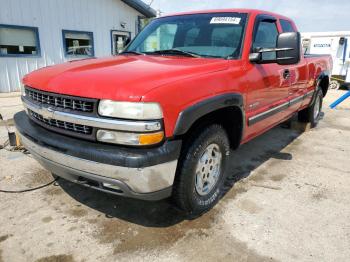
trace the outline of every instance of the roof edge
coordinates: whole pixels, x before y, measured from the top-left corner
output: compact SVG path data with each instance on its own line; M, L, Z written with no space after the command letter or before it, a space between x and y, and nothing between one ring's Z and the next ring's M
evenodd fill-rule
M154 9L146 4L141 0L121 0L121 1L138 11L142 14L148 18L156 17L157 13Z

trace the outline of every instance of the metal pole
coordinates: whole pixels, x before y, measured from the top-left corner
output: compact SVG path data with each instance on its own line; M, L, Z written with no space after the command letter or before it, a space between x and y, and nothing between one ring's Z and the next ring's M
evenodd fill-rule
M341 97L334 102L330 105L330 108L333 109L338 105L343 102L346 98L350 97L350 91L349 91L346 93Z

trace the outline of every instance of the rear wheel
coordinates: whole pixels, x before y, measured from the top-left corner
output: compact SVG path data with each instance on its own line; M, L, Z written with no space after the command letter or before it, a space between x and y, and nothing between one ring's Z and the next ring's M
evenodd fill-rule
M313 103L307 108L303 110L298 113L298 117L299 121L304 122L309 122L311 123L311 127L316 127L321 117L322 106L323 102L323 94L321 89L318 89L315 96Z
M199 132L195 132L187 142L190 143L182 153L174 185L173 198L178 206L185 211L196 215L200 214L210 209L216 204L220 197L226 172L226 167L230 152L229 141L225 130L220 125L212 125Z

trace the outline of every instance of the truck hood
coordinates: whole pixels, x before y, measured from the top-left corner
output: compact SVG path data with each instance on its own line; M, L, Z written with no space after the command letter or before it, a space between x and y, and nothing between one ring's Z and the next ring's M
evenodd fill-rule
M89 59L69 62L62 64L43 68L33 72L24 77L23 84L44 91L82 97L128 101L140 101L145 94L154 89L169 83L200 75L223 70L228 69L228 61L221 59L212 59L168 56L169 57L157 56L152 56L123 55L114 57L97 59Z

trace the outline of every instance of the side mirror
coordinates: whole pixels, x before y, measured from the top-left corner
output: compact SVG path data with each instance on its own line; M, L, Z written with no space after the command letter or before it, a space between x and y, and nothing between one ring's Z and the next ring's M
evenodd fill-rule
M256 53L250 53L249 56L249 61L253 63L259 63L262 59L262 53L258 52L254 52Z
M282 33L278 35L277 44L277 48L259 48L254 50L254 52L249 55L249 60L253 63L263 64L266 63L277 63L280 65L287 65L296 64L300 61L301 55L301 38L300 33L296 32L290 32L286 33ZM270 53L275 51L276 55L276 59L272 60L262 60L262 53Z
M277 42L277 55L276 53L277 59L277 63L280 65L290 65L299 63L299 62L301 58L301 36L299 32L289 32L287 33L283 33L279 35Z

